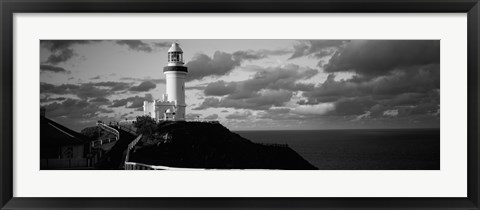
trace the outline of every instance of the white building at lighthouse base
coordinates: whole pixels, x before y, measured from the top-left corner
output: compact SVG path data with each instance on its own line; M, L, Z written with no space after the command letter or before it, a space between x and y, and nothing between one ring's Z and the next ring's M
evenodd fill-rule
M170 120L177 121L181 121L185 120L185 112L186 104L178 104L176 100L174 101L167 101L168 97L167 94L164 94L162 100L154 100L153 102L145 101L143 106L144 114L145 115L149 116L157 121L163 120L167 121Z

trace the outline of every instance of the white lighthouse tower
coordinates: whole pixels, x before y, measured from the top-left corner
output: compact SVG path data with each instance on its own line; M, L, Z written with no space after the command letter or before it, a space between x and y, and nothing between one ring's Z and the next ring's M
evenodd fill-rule
M162 69L166 77L166 94L163 94L162 100L155 100L152 102L144 101L144 114L148 115L157 120L185 120L185 111L186 107L185 98L185 79L187 75L187 67L184 66L183 57L183 52L178 43L174 42L168 51L168 64Z
M164 67L163 71L166 77L166 93L169 101L175 102L176 109L175 114L175 118L178 120L185 120L185 110L186 106L185 101L185 80L187 73L187 67L184 66L183 57L183 52L178 43L173 43L168 52L168 65Z

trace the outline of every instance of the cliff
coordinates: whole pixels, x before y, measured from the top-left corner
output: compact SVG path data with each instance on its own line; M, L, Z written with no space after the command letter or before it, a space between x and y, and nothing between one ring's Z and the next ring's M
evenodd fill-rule
M134 162L152 165L158 165L174 167L196 168L219 169L279 169L302 170L312 170L317 169L293 150L286 145L267 145L254 143L229 130L218 123L200 122L162 122L157 125L157 129L153 134L143 138L130 153L130 162Z

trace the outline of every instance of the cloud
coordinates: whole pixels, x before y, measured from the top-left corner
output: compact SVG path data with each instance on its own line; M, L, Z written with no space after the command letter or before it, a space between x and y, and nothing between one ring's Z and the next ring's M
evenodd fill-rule
M253 92L258 91L263 89L280 90L284 90L297 91L306 87L306 84L298 84L297 81L303 79L308 79L312 77L318 73L318 70L309 68L303 68L297 65L290 64L282 67L269 68L261 69L250 79L237 83L237 92L229 97L234 98L242 98L242 95L250 95L245 92Z
M211 114L213 115L209 115L203 118L203 119L208 120L213 120L218 119L219 116L216 114Z
M241 65L242 62L250 60L256 60L266 58L271 55L280 55L288 53L290 51L282 49L278 50L267 50L263 50L253 51L254 50L237 51L231 54L219 51L214 52L213 57L203 54L198 54L194 56L192 60L187 63L186 66L193 70L188 73L187 81L197 80L205 77L212 76L220 76L227 75L235 68Z
M150 81L157 84L166 84L166 80L164 79L152 79L148 80Z
M266 58L270 56L278 56L288 54L292 52L292 50L288 49L282 49L272 50L266 49L263 49L259 50L243 50L237 51L232 54L234 59L240 62L247 60L247 61L252 60L257 60Z
M296 104L301 105L314 105L320 103L316 101L304 100L306 99L302 99L296 102L298 103ZM337 96L336 98L338 98ZM332 99L331 101L333 101Z
M185 65L191 70L188 74L187 81L195 80L197 79L201 79L208 76L221 76L225 75L229 73L236 67L240 65L240 62L234 59L231 54L226 53L218 51L216 51L212 58L204 54L197 54L194 58Z
M108 106L113 108L116 107L121 107L126 106L129 101L129 99L122 99L118 100L114 100L112 105Z
M40 43L41 47L48 49L51 53L43 63L44 64L51 64L55 65L69 60L76 55L74 51L71 47L74 45L84 44L88 44L96 42L100 42L100 40L41 40Z
M73 45L80 44L87 44L95 42L99 42L101 40L41 40L40 42L41 46L45 47L51 51L64 50L69 48Z
M236 112L228 115L224 118L231 120L244 120L250 117L253 114L249 111L247 111L239 112L238 111Z
M149 44L139 40L119 40L114 43L116 43L120 45L124 45L128 47L129 50L140 51L147 52L151 52L152 50L152 49Z
M276 56L285 55L293 52L293 50L291 49L279 49L273 50L265 49L261 49L256 52L270 56Z
M240 61L245 60L257 60L262 59L267 57L267 55L263 53L261 53L257 51L250 50L248 51L237 51L232 54L235 61L236 60Z
M370 111L372 117L390 117L394 116L399 117L427 116L438 116L440 107L440 96L438 90L433 90L421 94L413 93L408 93L397 95L391 98L384 98L377 100L377 104L371 107L368 111Z
M96 80L101 78L99 75L91 78L89 79L93 80Z
M282 106L286 103L290 101L293 95L291 91L283 90L267 90L256 94L251 97L247 98L236 99L232 99L228 97L225 98L221 101L220 106L225 108L248 109L261 110L268 109L273 106Z
M294 46L294 51L290 58L288 59L292 59L305 56L312 55L315 57L320 58L333 54L335 50L342 46L344 44L348 42L349 41L343 40L301 40L303 41L299 41L299 43Z
M365 113L368 110L376 104L376 101L374 100L370 97L358 97L354 98L345 98L335 102L335 113L338 115L356 115Z
M120 91L128 89L130 86L130 84L129 83L119 82L109 81L106 81L102 82L90 83L94 86L101 87L106 87L110 89L110 91Z
M187 90L200 90L204 91L206 87L205 85L200 85L196 86L188 86L184 88Z
M310 56L321 59L326 56L331 56L327 63L323 64L326 60L319 60L318 66L323 68L325 73L330 73L325 81L310 89L305 89L303 93L304 99L297 101L299 107L308 105L313 106L324 104L334 104L334 109L324 114L342 116L353 116L354 121L395 116L400 117L435 115L439 109L439 94L435 94L440 89L440 44L438 40L356 40L352 41L329 40L316 42L304 41L293 47L295 51L291 58ZM350 72L354 75L350 78L337 80L335 74L341 72Z
M40 67L40 71L42 72L46 72L63 73L70 73L70 71L68 71L65 69L61 67L45 64L41 64Z
M418 66L422 66L432 64L439 64L440 60L440 40L371 40L367 41L363 40L356 40L349 43L340 50L336 51L327 64L324 65L325 72L354 72L360 75L371 76L385 75L388 72L407 67Z
M276 106L283 106L286 102L290 101L293 95L291 91L281 90L265 90L267 91L262 91L251 96L252 97L237 99L233 99L226 97L219 99L210 97L205 99L200 106L193 109L195 110L199 110L211 108L217 108L221 107L226 108L245 109L260 110L265 110L271 107Z
M109 104L111 103L110 100L104 97L96 97L98 98L94 98L88 101L88 102L93 103L103 104L107 105L105 104Z
M320 103L322 104L310 105L301 105L294 108L294 110L292 110L292 113L304 115L324 115L331 112L335 110L335 105L332 103Z
M143 97L135 96L122 99L114 100L112 105L108 106L113 108L116 107L123 107L136 109L144 107L143 106L144 101L152 101L153 99L152 95L150 94L145 94L145 96Z
M418 105L422 100L423 99L428 97L428 93L423 93L409 92L405 92L407 93L402 93L394 96L388 100L385 101L385 105L390 106L405 106Z
M69 84L54 85L52 84L40 82L40 93L62 94L70 94L73 92L74 92L79 89L79 85Z
M299 104L316 104L326 102L332 102L337 101L343 98L370 96L377 100L383 100L390 99L383 102L387 105L402 105L411 104L419 100L423 97L426 97L426 93L439 89L440 85L440 73L438 64L430 64L432 65L408 67L404 69L391 72L386 72L385 75L381 75L374 77L365 77L355 76L350 79L336 81L334 74L330 74L324 83L318 85L310 91L305 91L302 95L308 99L299 101Z
M218 98L208 97L210 98L205 98L201 105L198 107L192 109L194 110L201 110L211 108L215 108L219 107L220 101Z
M440 107L438 102L434 101L429 101L431 102L422 103L416 106L407 108L401 109L402 113L400 114L404 115L406 114L413 115L434 114L438 111Z
M143 82L137 86L134 86L129 89L130 91L141 92L145 92L150 90L156 88L156 84L151 81L145 81Z
M360 120L370 118L392 117L397 116L402 117L406 117L418 115L428 115L435 116L438 112L440 106L439 95L438 91L433 90L424 94L408 93L398 95L388 96L383 95L381 96L370 95L353 97L342 97L335 101L327 103L319 103L322 104L333 104L335 108L326 113L327 115L348 116L357 116L355 120Z
M64 49L62 50L54 51L47 59L45 62L46 63L54 64L55 65L59 63L64 62L68 60L74 56L74 53L72 49Z
M291 112L291 109L289 108L272 108L265 111L265 112L272 115L279 114L286 114Z
M137 81L141 81L143 80L139 78L127 77L121 77L120 80L128 80Z
M95 83L68 84L55 85L47 83L40 83L40 94L54 94L65 95L69 94L74 95L82 99L96 98L100 98L108 96L113 94L117 91L121 91L126 89L129 87L129 83L116 82L99 82Z
M277 90L300 91L313 90L314 86L313 84L306 84L296 82L302 79L309 79L318 73L318 69L302 68L296 65L287 65L282 67L259 69L255 75L251 78L243 81L235 82L230 82L218 81L207 85L204 91L206 96L226 96L230 99L242 99L254 97L262 90Z
M170 42L155 42L153 43L155 47L162 48L170 47L172 43Z
M313 90L304 92L303 95L309 99L307 100L303 100L299 101L299 104L317 104L323 102L330 102L335 101L343 97L350 97L368 94L363 91L362 83L356 83L351 80L347 80L335 81L335 74L329 74L325 82L314 88Z
M274 56L284 55L292 52L292 50L286 49L280 49L274 50L262 49L260 50L243 50L237 51L232 54L234 59L238 61L253 60L257 60L266 58L273 55Z
M256 117L259 119L263 119L280 120L285 120L298 119L295 114L292 114L291 112L291 108L288 108L281 107L277 108L270 108L270 109L257 112L257 113Z
M74 92L79 98L84 99L92 98L105 97L112 94L113 93L108 90L99 88L92 83L83 83L85 84L81 84L78 89Z
M299 91L313 90L314 84L308 84L298 83L298 80L309 79L318 73L318 70L309 68L303 68L296 65L287 65L282 67L258 69L256 74L251 78L246 80L234 82L226 82L221 80L216 82L210 83L205 87L204 94L207 96L222 96L222 98L207 97L203 103L194 109L200 110L215 107L220 107L240 109L267 110L271 107L282 106L291 100L294 92Z
M119 79L121 80L125 80L138 81L143 82L147 81L152 82L156 84L165 84L166 82L166 80L164 79L153 79L149 77L143 78L124 77L123 77Z
M354 121L359 121L363 119L367 119L371 117L371 113L370 111L366 111L366 112L357 116L353 119L350 121L356 122Z
M46 117L54 120L72 129L79 130L87 126L94 126L97 119L102 117L101 115L112 113L114 112L109 109L102 108L100 104L92 103L85 100L72 99L68 98L62 102L56 102L44 105L46 109Z
M303 121L316 118L323 115L323 111L322 113L320 113L312 108L301 108L296 110L296 108L279 107L277 108L272 107L270 109L258 112L257 114L257 118L262 119L268 119L276 121L296 121L294 122L298 123L301 121Z
M65 97L53 97L55 98L48 97L44 97L40 99L40 102L43 103L55 101L62 101L68 99Z
M227 83L222 80L219 81L210 83L204 88L203 87L205 95L210 96L222 96L230 94L235 92L236 88L236 84L234 83Z
M397 116L399 112L397 111L399 110L387 110L383 112L384 117L385 116L389 116L393 117Z

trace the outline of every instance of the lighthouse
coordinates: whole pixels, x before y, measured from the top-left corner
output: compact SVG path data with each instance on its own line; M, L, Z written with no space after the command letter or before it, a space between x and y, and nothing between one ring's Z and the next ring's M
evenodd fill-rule
M175 102L176 110L175 115L176 119L181 120L185 120L185 110L186 106L185 101L185 79L187 75L187 67L184 66L183 57L183 52L178 43L174 42L168 51L168 65L164 67L163 71L166 77L166 93L169 101Z
M187 69L184 65L183 56L183 52L178 43L174 42L168 50L168 64L163 68L163 72L166 78L166 92L161 100L155 100L152 102L144 101L144 114L149 116L157 120L171 120L178 121L185 120L186 109L185 96L185 80L188 72Z

